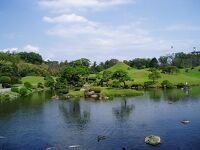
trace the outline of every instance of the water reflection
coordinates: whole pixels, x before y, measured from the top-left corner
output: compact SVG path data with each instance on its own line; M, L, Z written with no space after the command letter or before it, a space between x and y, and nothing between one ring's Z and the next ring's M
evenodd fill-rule
M128 120L130 115L133 111L135 108L135 107L132 103L131 105L127 104L127 100L125 99L124 98L121 102L121 106L120 107L116 107L112 109L113 113L117 119L118 120L122 122L126 121Z
M85 108L80 106L80 101L74 100L76 101L71 100L73 101L68 101L64 103L61 103L59 106L59 110L63 113L63 117L64 117L66 123L68 124L72 124L77 126L81 128L84 128L90 120L90 112Z

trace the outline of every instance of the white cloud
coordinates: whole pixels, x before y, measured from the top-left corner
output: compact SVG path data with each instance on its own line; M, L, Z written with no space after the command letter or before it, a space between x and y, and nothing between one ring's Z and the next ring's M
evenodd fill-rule
M5 52L9 52L7 51L11 52L15 52L18 51L18 48L7 48L3 49L0 49L0 51Z
M69 23L81 23L88 22L88 21L85 17L76 15L77 14L65 14L55 17L46 17L48 16L43 17L43 21L47 22L48 23L62 24Z
M38 4L43 7L46 8L47 8L53 11L61 12L70 10L75 9L79 9L77 10L84 9L90 9L95 10L104 8L109 7L120 5L132 3L136 0L39 0Z
M34 52L38 53L40 50L40 48L29 44L27 45L22 49L25 51L30 52Z
M166 28L167 31L200 31L200 26L185 25L184 25L178 24L180 25L172 25Z

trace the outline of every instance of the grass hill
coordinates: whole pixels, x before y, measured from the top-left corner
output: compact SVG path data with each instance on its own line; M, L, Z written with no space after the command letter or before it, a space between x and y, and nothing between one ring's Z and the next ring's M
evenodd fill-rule
M42 83L44 83L44 77L38 76L28 76L24 77L21 79L22 83L29 82L34 85L36 85L41 82Z
M187 83L192 84L200 84L200 70L199 72L200 66L191 70L190 68L187 73L186 71L185 73L185 69L180 69L180 73L171 75L167 74L165 74L161 73L161 77L158 81L158 85L159 84L164 80L168 80L174 84L189 82ZM107 69L108 70L113 72L117 70L122 70L126 71L131 78L132 79L134 79L134 83L138 83L142 84L147 81L149 81L148 76L150 72L149 73L148 69L136 69L129 66L128 65L121 62L119 63L118 63L112 67Z

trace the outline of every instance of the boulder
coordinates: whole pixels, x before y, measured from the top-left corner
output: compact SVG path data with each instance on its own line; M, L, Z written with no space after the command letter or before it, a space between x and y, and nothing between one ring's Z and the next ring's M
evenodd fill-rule
M185 124L189 124L191 122L188 120L182 120L181 123Z
M98 98L98 95L97 94L93 94L92 96L91 94L91 98Z
M154 135L150 135L151 136L147 136L145 139L145 143L151 145L155 146L160 144L161 142L161 138L158 136Z
M93 91L91 91L86 94L89 96L94 95L96 93Z
M91 88L89 84L84 84L82 88L85 92L91 91L90 90Z

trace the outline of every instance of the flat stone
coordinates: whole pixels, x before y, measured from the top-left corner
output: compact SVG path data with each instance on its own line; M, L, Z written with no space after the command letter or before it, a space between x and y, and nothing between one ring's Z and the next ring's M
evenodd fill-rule
M149 135L151 136L147 136L145 139L145 143L151 145L155 146L161 144L161 138L159 136L153 135Z
M185 124L189 124L191 122L188 120L182 120L181 123Z

